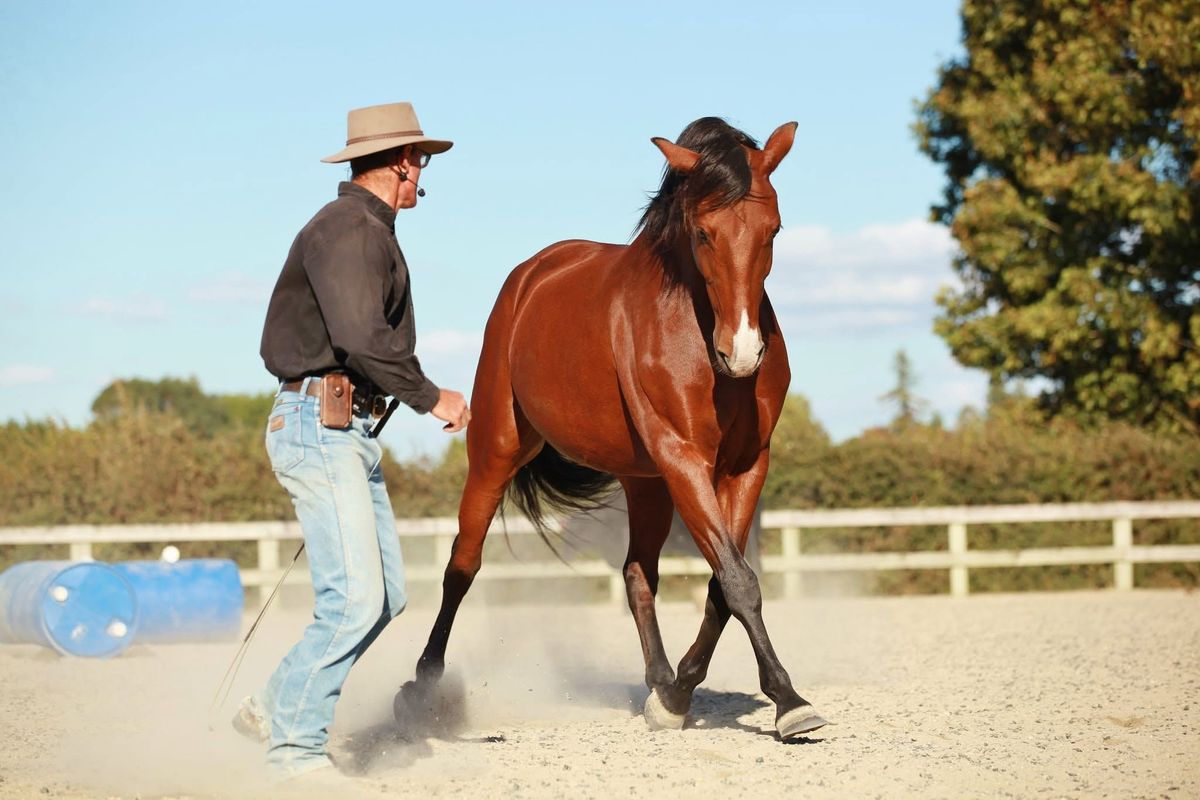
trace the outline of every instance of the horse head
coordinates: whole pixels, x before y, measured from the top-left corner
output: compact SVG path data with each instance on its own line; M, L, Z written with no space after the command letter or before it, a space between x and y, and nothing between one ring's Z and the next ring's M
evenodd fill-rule
M762 362L765 346L759 319L764 293L764 283L772 265L772 243L781 226L776 194L768 178L792 147L797 123L789 121L775 130L760 151L748 136L720 121L708 117L687 127L676 144L662 138L651 139L667 159L668 169L682 180L672 193L682 200L675 210L683 216L676 236L688 247L702 280L716 320L711 336L716 368L733 377L746 377L755 373ZM712 127L713 133L692 131L703 123ZM686 145L692 141L701 146L692 149Z

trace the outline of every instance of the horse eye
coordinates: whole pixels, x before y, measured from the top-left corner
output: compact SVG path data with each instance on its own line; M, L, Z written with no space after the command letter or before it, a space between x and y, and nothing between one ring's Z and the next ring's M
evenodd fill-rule
M774 230L771 235L772 239L776 237L780 232L782 229L782 225L778 225Z
M695 236L698 242L702 244L705 244L709 242L709 238L707 234L704 230L700 228L695 228Z

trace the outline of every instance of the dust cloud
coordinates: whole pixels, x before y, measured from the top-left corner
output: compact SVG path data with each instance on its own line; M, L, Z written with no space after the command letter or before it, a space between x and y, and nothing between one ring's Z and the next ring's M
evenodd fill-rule
M34 646L5 647L6 682L24 687L24 697L5 696L3 709L22 718L32 760L22 764L5 764L12 753L0 757L0 797L40 782L57 795L148 796L261 797L281 791L267 780L263 766L264 747L240 737L229 724L239 700L263 682L308 621L303 610L273 607L253 641L227 701L214 714L209 711L217 685L238 644L136 646L108 661L62 658ZM433 620L433 609L409 610L395 620L352 671L336 709L330 748L342 771L357 775L377 775L411 767L428 757L435 741L504 739L494 730L518 720L554 723L639 714L645 691L640 686L640 652L631 619L623 637L593 637L568 608L527 608L518 617L468 603L451 641L447 672L439 686L440 720L411 720L406 731L393 720L393 699L401 684L413 678L415 664ZM611 655L594 649L620 648L630 669L613 671Z

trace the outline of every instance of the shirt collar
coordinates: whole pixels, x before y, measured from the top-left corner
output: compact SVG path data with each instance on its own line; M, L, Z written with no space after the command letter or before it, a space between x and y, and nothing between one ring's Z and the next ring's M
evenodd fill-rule
M347 196L356 198L365 204L372 214L393 230L397 212L371 191L359 185L348 181L338 183L338 197Z

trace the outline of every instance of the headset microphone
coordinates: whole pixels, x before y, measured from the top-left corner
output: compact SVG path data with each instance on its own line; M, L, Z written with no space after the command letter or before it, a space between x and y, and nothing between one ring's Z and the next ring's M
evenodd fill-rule
M408 180L408 176L407 171L401 169L399 173L400 177L400 181L404 182ZM427 194L423 188L417 187L417 197L423 197Z

